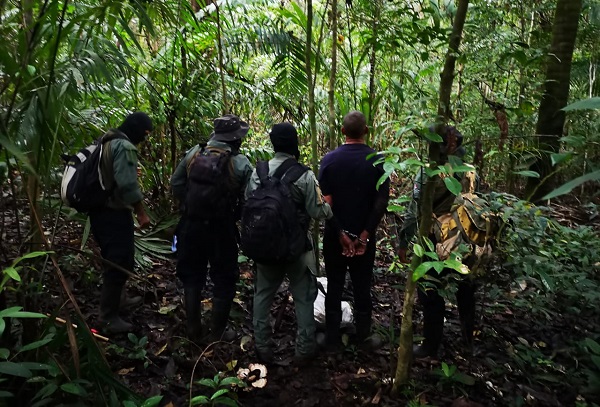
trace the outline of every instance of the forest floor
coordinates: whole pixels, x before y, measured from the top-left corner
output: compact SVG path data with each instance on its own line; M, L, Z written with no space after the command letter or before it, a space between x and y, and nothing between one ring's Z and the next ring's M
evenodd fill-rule
M600 316L593 310L579 320L570 315L554 315L551 321L541 320L525 307L516 305L510 300L519 294L512 285L482 284L477 292L478 318L473 351L467 351L461 338L457 309L451 300L447 301L445 335L439 358L418 359L413 365L410 382L396 399L389 395L394 374L405 277L404 271L389 271L393 261L392 228L383 228L374 272L373 295L375 307L373 314L374 329L384 340L383 348L370 352L349 343L339 355L329 355L323 352L308 366L299 369L293 363L295 327L293 300L284 285L278 293L272 311L275 323L276 363L268 367L266 387L236 391L241 406L357 406L361 405L388 406L422 405L445 406L583 406L579 388L561 379L565 372L532 369L531 365L543 364L550 359L553 366L572 363L565 341L567 336L592 327L592 331L600 332ZM146 281L130 281L128 293L143 296L143 303L125 315L135 325L134 339L147 338L147 342L136 343L126 335L109 336L108 341L100 341L112 370L131 389L144 398L156 395L164 396L161 405L186 406L191 398L201 395L212 396L216 390L196 382L202 379L236 376L237 370L258 362L253 350L251 313L252 305L253 269L248 263L240 263L241 278L230 320L238 335L236 341L199 347L185 340L185 317L183 309L183 290L175 276L174 257L164 260L153 260L150 268L139 273ZM68 221L56 236L59 257L71 259L63 264L63 270L90 328L96 327L99 291L99 264L92 264L67 248L78 247L82 232L82 224ZM49 313L55 311L64 297L58 279L50 279L39 305ZM557 216L565 222L581 223L580 213L555 207ZM421 333L421 312L417 302L415 317L415 334ZM210 315L210 283L204 305L206 318ZM5 236L14 236L10 224L4 223ZM17 249L16 245L3 244L3 249ZM488 298L491 290L505 292ZM5 212L4 220L10 219L10 214ZM390 215L387 224L394 223Z

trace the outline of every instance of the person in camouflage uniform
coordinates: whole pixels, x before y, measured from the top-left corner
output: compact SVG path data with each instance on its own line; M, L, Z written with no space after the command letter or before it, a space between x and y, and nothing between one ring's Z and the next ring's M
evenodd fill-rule
M293 262L279 265L257 264L253 312L253 320L255 340L255 349L260 360L267 364L274 361L272 333L270 322L270 312L274 297L285 277L289 278L290 288L294 301L298 327L296 340L295 363L299 365L305 365L313 359L317 352L316 337L316 324L314 318L314 304L317 294L315 262L314 253L307 236L306 252ZM297 204L299 217L307 235L311 219L328 219L332 217L331 208L324 200L314 173L309 168L290 186L293 201ZM299 156L297 131L294 126L288 123L281 123L273 126L270 137L275 153L274 158L269 161L269 175L273 175L280 166L288 160L297 160ZM246 197L260 185L259 177L255 169L246 189Z
M231 195L236 202L231 202L231 209L224 217L212 218L210 213L201 218L188 216L187 210L183 206L183 213L176 230L177 244L177 275L183 284L188 337L195 341L206 339L212 341L221 339L230 341L235 337L232 331L225 331L236 290L236 284L239 278L238 257L238 231L236 222L239 218L239 208L243 194L252 171L252 167L247 157L239 153L240 146L249 129L248 124L235 115L230 114L214 119L214 130L206 147L231 152L230 167L230 175ZM185 202L188 185L188 172L191 162L203 147L198 145L188 151L177 167L171 178L172 193L181 203ZM210 330L210 336L205 338L202 330L201 313L202 290L205 288L208 271L214 284Z
M423 308L423 334L424 340L421 345L414 345L413 354L416 358L431 357L437 356L443 337L445 301L438 291L443 286L439 279L444 276L455 272L450 269L445 269L439 274L432 269L427 272L434 278L432 287L425 288L419 287L418 298ZM399 232L399 247L398 254L401 261L405 263L409 262L407 253L410 242L416 234L420 209L420 197L428 178L421 168L415 179L413 189L413 198L407 210L402 227ZM468 276L459 280L456 296L462 332L468 347L471 347L474 327L476 302L475 297L476 285ZM445 126L440 149L440 166L448 162L448 156L453 155L459 158L464 157L465 151L462 146L463 136L454 126ZM433 215L438 216L450 212L456 196L448 190L442 177L436 177L436 182L433 201ZM430 236L433 243L437 243L434 236ZM435 132L432 126L429 132ZM454 174L458 178L463 178L458 174Z
M120 133L121 138L115 138L105 143L101 157L100 166L106 189L112 192L105 207L90 212L91 231L100 248L102 258L108 261L104 266L103 281L100 299L100 311L99 320L100 326L106 333L117 333L132 332L133 325L123 320L119 314L120 308L134 305L142 300L142 297L128 298L125 294L125 285L128 275L119 268L133 272L135 251L134 240L134 222L131 211L135 213L140 228L146 227L150 222L142 204L143 196L139 186L137 170L138 162L136 145L144 141L153 128L151 118L143 112L136 112L127 116L123 123L116 129L111 129L107 133Z

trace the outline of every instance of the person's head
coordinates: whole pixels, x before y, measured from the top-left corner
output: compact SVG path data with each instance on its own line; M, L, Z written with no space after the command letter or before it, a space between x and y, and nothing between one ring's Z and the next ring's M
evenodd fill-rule
M368 130L364 114L358 111L351 111L344 116L342 126L342 133L347 137L351 139L361 139L367 134Z
M242 139L245 137L249 130L249 125L237 116L232 114L228 114L214 119L214 130L210 137L213 140L229 143L235 150L235 148L239 149Z
M465 155L465 151L462 145L463 139L463 135L453 126L445 125L441 136L443 141L440 144L440 154L442 159L446 161L449 155L453 155L461 158ZM435 126L430 126L429 129L430 132L435 132Z
M299 158L298 136L296 128L291 123L281 123L273 125L270 134L270 139L275 152L281 152L289 154L293 156L297 159Z
M136 145L144 141L147 135L153 130L153 126L151 118L146 113L140 112L134 112L126 117L122 124L117 128L125 134L134 145Z

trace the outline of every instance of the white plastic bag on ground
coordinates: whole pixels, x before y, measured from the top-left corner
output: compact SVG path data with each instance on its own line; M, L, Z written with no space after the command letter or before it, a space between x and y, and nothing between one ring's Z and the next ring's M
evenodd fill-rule
M327 291L327 277L318 277L317 280L318 285L322 285L323 290L319 287L318 291L318 295L314 303L314 316L317 323L325 324L325 294ZM341 305L342 311L342 319L341 326L350 325L353 321L353 311L351 305L346 301L342 301Z

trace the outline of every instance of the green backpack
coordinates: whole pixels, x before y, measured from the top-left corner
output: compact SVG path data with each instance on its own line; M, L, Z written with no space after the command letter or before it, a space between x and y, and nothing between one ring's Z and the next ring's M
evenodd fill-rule
M438 216L434 215L433 230L436 241L436 252L440 260L445 260L449 258L451 252L458 252L462 244L464 249L462 261L470 270L471 275L480 273L491 258L492 251L502 222L500 215L491 209L488 197L474 192L475 172L467 172L463 178L463 192L456 196L449 212Z

